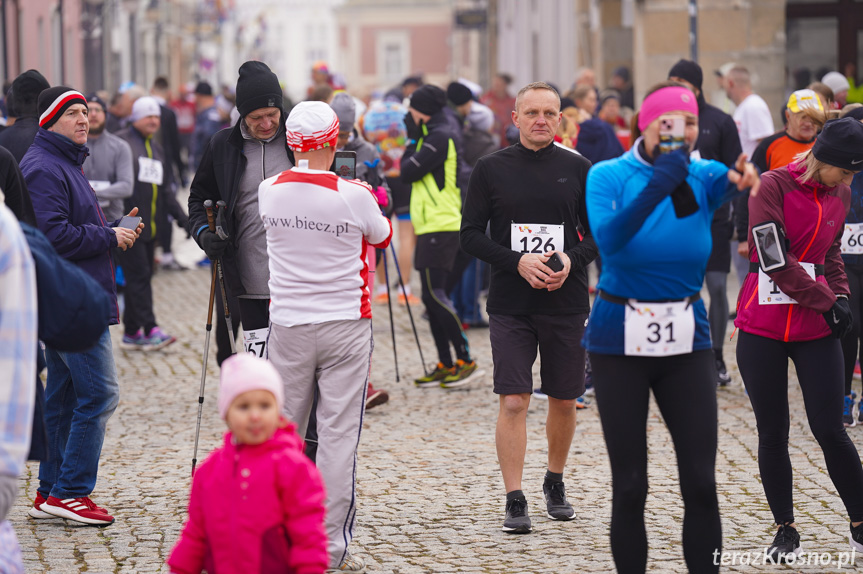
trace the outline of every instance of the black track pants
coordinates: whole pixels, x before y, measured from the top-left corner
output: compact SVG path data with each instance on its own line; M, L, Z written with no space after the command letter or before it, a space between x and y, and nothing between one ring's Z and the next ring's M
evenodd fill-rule
M863 349L860 345L861 335L863 331L863 312L863 265L846 264L845 267L850 289L849 301L853 317L853 327L851 332L841 340L844 359L844 389L845 395L851 395L854 366Z
M721 551L722 538L715 479L715 463L717 444L717 412L714 355L710 349L689 354L666 357L635 357L589 353L594 387L612 472L612 491L611 547L616 567L621 574L645 572L648 547L644 519L644 507L648 489L646 424L651 389L673 441L677 457L681 492L684 501L683 546L685 560L690 573L717 572L720 565L714 563L714 551Z
M823 452L829 475L838 491L852 522L863 521L863 468L857 451L842 423L843 395L843 360L840 342L832 336L805 342L785 342L740 331L737 347L737 361L755 415L759 438L758 462L766 497L777 525L794 521L792 471L788 448L790 422L788 398L788 359L794 362L810 427Z
M454 347L457 359L465 361L470 361L468 342L458 317L448 294L453 286L450 282L450 273L443 269L431 268L419 269L422 283L422 300L428 313L431 332L437 348L439 361L449 368L453 365L450 344Z

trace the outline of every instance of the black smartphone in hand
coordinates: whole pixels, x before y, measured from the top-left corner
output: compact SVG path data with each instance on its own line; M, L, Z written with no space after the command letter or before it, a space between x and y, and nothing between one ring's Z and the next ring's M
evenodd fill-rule
M335 155L334 162L332 170L341 178L349 180L356 179L356 166L357 160L355 151L337 151Z
M553 252L548 259L545 264L548 267L555 273L564 270L564 264L557 252Z
M136 216L123 216L118 225L120 227L128 229L133 231L137 231L138 226L142 221L142 217Z

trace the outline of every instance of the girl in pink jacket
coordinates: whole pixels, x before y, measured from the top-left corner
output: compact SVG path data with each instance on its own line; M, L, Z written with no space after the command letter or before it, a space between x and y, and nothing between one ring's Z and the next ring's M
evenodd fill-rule
M222 365L218 407L229 428L223 446L213 452L194 474L189 505L189 516L182 533L167 562L173 574L198 574L205 569L210 574L322 574L326 569L328 559L324 520L324 488L319 472L304 454L293 424L281 417L283 402L282 382L274 367L268 362L246 353L230 357Z

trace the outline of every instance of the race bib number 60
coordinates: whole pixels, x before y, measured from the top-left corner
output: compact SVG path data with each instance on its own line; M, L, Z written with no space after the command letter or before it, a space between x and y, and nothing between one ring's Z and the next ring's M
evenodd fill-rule
M511 228L511 250L521 253L533 253L542 254L551 251L564 251L564 224L551 225L547 224L522 224L512 223Z
M863 254L863 223L844 223L844 231L841 244L841 254Z
M624 353L630 356L650 356L655 357L685 354L692 352L695 332L695 319L692 305L688 301L657 303L642 303L630 301L625 310L624 329Z

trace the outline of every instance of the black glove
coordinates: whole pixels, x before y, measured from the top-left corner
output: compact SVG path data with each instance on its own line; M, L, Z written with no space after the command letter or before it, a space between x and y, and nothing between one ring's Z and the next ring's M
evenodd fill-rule
M688 175L690 162L689 153L685 148L681 148L669 153L655 155L654 166L654 170L649 185L660 187L666 190L669 194L677 188L681 183L685 183L685 180Z
M230 241L221 239L215 232L206 229L198 236L198 243L205 252L208 258L212 260L219 259L223 255L230 243Z
M419 140L422 136L422 131L421 127L422 123L418 125L414 120L412 115L409 112L404 115L404 122L406 127L406 131L409 139L414 140Z
M849 301L843 297L838 297L830 310L822 314L835 337L842 338L849 334L853 326L853 316L851 310Z

